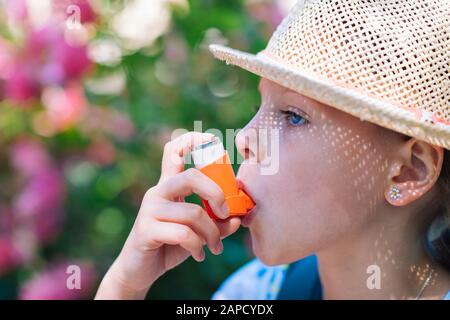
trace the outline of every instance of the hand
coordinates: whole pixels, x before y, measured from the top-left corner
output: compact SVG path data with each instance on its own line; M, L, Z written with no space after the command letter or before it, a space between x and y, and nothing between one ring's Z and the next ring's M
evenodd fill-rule
M217 184L194 167L184 171L184 157L195 145L213 140L214 135L195 132L189 132L165 144L160 178L158 184L149 189L144 196L141 206L133 227L121 252L103 280L95 298L144 298L151 284L163 274L186 260L191 254L196 261L203 261L206 256L203 247L205 243L213 254L220 254L223 249L222 239L235 232L240 227L240 217L229 217L223 192ZM215 214L222 219L230 219L214 222L200 205L184 202L184 198L194 192L208 201Z

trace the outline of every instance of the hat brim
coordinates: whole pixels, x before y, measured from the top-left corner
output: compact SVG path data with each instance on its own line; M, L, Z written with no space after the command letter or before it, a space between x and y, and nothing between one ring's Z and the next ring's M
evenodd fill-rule
M387 128L450 150L450 125L439 122L432 123L423 119L421 110L403 107L369 95L361 91L310 73L272 58L263 51L256 54L252 54L217 44L210 44L209 49L216 58L249 71L259 76L266 78L315 100L350 114L363 121L367 121Z

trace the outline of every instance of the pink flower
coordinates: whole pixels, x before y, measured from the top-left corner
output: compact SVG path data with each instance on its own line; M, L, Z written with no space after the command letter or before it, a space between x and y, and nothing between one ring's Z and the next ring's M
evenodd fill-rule
M50 25L42 29L35 31L31 31L27 38L23 49L15 54L12 66L7 74L5 74L4 96L9 99L15 102L22 103L39 96L43 87L47 85L65 85L73 81L77 81L83 75L91 68L92 64L88 57L86 46L74 46L66 42L62 30L56 25Z
M27 7L26 0L6 0L5 5L6 11L8 15L9 16L18 21L23 21L28 18L28 11Z
M25 187L15 200L14 205L15 213L20 223L29 225L38 241L45 243L53 239L60 231L62 220L62 211L65 194L65 185L63 177L57 169L49 167L32 177L28 182Z
M0 38L0 79L5 79L7 74L11 73L11 66L13 62L14 57L13 55L13 51L9 43L8 43Z
M52 0L51 17L52 23L60 23L67 20L72 13L68 10L69 6L74 5L78 8L80 15L80 22L84 24L85 23L91 23L95 22L97 16L88 0ZM8 16L16 21L25 25L28 25L29 21L28 9L26 0L6 0L5 6Z
M10 231L14 226L14 224L13 213L11 209L5 205L0 204L0 235L4 235L6 233L10 233Z
M90 68L91 63L88 57L86 47L84 46L75 46L68 44L64 37L63 30L57 26L51 25L39 30L31 32L27 40L25 47L23 59L36 62L36 69L38 78L42 84L61 84L70 80L77 80Z
M15 102L26 102L30 100L39 94L40 90L39 84L36 80L32 74L29 69L24 66L19 66L19 64L16 64L13 69L14 69L9 76L5 84L4 92L5 97Z
M37 140L24 138L17 141L11 146L10 151L10 160L14 168L26 177L37 175L40 172L50 166L50 158L47 152Z
M98 133L102 134L106 132L106 133L110 134L120 141L127 141L131 139L135 133L135 126L126 114L120 112L112 109L100 108L91 108L89 111L89 115L86 119L82 124L82 130L84 130L86 134L91 136Z
M265 23L266 27L266 30L264 30L264 36L268 38L282 20L284 16L280 8L276 3L270 2L252 2L246 4L249 14L256 20Z
M76 83L72 83L65 88L54 87L46 89L42 96L42 101L47 110L47 114L49 119L57 131L65 130L81 119L84 115L86 111L88 103L86 99L81 85Z
M122 141L126 141L131 139L135 132L135 128L134 125L129 118L125 114L118 112L113 112L110 116L108 128L107 132L108 131L118 139Z
M89 263L78 261L65 261L63 262L58 262L49 267L47 270L37 274L23 285L19 293L19 299L28 300L75 300L88 298L91 293L96 281L96 274L94 269ZM79 274L79 287L74 279ZM73 270L69 266L76 266ZM81 272L77 273L77 268Z
M18 266L23 261L23 257L19 250L18 250L13 242L12 238L8 235L1 235L0 238L0 275L4 274Z
M18 228L32 235L33 241L40 243L46 243L53 239L59 233L63 217L63 205L65 197L65 182L63 176L52 162L50 157L44 148L37 141L30 138L22 138L12 145L10 151L10 160L12 165L25 179L24 187L18 194L14 200L12 208L13 212L15 228Z
M75 5L79 11L80 24L90 23L94 23L97 16L93 8L88 0L54 0L54 16L60 16L64 17L64 20L71 17L74 13L69 10L71 5Z
M116 149L114 145L108 140L103 138L97 138L91 144L86 151L87 158L92 161L102 166L106 166L112 164L116 159Z

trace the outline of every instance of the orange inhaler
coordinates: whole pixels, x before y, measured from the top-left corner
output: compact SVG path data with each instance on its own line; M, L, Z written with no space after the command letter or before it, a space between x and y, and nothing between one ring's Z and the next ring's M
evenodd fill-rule
M217 183L224 193L226 202L229 209L230 216L244 216L253 208L255 204L251 198L241 189L239 188L228 154L219 138L217 137L213 140L204 144L197 146L191 153L195 166L204 174ZM214 213L208 203L208 201L201 198L202 203L209 216L214 220L221 220Z

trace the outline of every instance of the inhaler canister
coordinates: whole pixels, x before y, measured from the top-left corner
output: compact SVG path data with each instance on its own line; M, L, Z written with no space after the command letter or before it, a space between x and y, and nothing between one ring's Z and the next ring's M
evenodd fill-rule
M191 153L192 158L196 168L215 182L216 182L223 191L225 196L225 200L229 209L230 216L244 216L253 208L255 204L251 198L241 189L239 188L228 154L219 138L217 137L213 140L195 147ZM207 200L201 199L203 205L209 216L215 220L220 220L214 213L209 205Z

